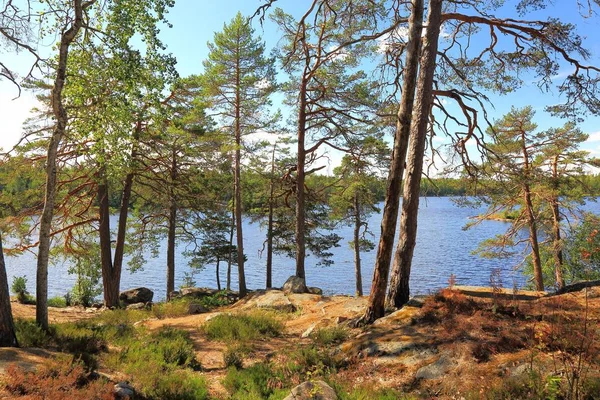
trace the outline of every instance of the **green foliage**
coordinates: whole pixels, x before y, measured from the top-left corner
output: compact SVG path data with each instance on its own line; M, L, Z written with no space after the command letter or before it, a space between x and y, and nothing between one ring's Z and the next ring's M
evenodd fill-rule
M227 368L232 367L239 369L243 367L243 361L245 357L249 352L249 348L243 345L229 345L223 353L223 359L224 363Z
M71 291L72 299L74 304L86 307L90 307L94 301L96 297L102 293L102 289L100 284L101 276L101 266L99 245L95 242L91 242L86 245L86 251L71 259L72 262L69 268L69 273L77 276L76 281Z
M24 276L14 276L11 286L11 291L16 295L19 302L23 304L31 304L31 297L27 289L27 278Z
M586 213L579 224L573 230L566 241L565 250L567 261L567 271L566 276L570 281L583 280L600 279L600 216L589 213Z
M317 329L311 334L311 338L318 344L322 346L328 346L338 344L342 342L348 338L349 333L347 329L340 327L335 326L333 327Z
M21 347L45 347L50 342L51 338L47 333L32 320L26 320L18 318L15 321L15 332L18 342Z
M249 341L265 337L279 337L283 330L283 325L273 314L263 311L256 311L245 314L224 314L218 315L207 322L202 329L209 339L227 342L232 342L237 341L242 342Z
M270 364L264 363L257 363L245 369L229 368L226 376L223 381L223 384L230 394L232 399L243 400L276 399L281 399L289 394L289 390L281 390L285 381L281 373L274 369Z
M416 399L416 397L404 394L402 392L389 388L377 388L370 386L363 386L347 388L335 383L330 384L336 391L340 400L409 400Z
M142 370L135 374L132 382L136 387L146 398L158 400L166 399L181 400L200 400L209 399L208 388L205 378L189 370L166 368L151 362L146 365L138 365Z
M56 297L49 298L47 302L48 306L50 307L63 308L67 307L67 302L65 298L66 297L58 296L54 296Z

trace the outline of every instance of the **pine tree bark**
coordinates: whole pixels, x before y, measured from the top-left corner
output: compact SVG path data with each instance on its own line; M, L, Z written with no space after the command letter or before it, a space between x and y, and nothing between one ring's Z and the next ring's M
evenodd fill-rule
M360 209L359 198L358 193L355 193L353 202L355 223L354 224L354 246L355 270L356 292L356 296L363 296L362 283L361 263L360 252L360 229L362 225Z
M244 297L247 293L244 264L245 264L243 238L241 184L240 174L241 172L241 118L241 99L240 95L241 85L241 68L239 55L240 51L238 43L238 55L236 69L236 93L235 116L235 140L236 148L235 152L234 181L235 203L236 234L237 246L237 261L238 271L239 293L240 298Z
M70 27L62 33L59 45L58 62L53 88L51 94L51 104L53 115L56 121L53 132L48 145L46 165L46 180L44 206L40 220L39 241L36 275L36 322L43 330L48 330L48 311L47 307L48 287L48 268L50 244L51 227L54 211L56 194L57 172L57 156L60 143L65 133L68 121L68 115L63 103L62 95L66 79L67 64L70 46L83 25L83 9L94 3L94 0L85 3L81 0L74 0L73 5L75 16Z
M0 347L18 347L18 343L16 338L12 313L10 299L10 295L2 244L2 237L0 232Z
M531 253L534 272L534 279L537 291L544 291L543 277L539 247L539 243L537 235L537 222L535 217L531 194L531 190L529 182L530 176L530 165L529 156L526 143L525 133L524 130L521 134L521 142L524 165L524 172L523 197L525 205L525 210L529 231L529 240L532 251Z
M556 288L559 292L564 286L564 280L562 271L563 267L563 261L562 244L560 224L561 219L560 214L558 194L559 193L558 174L558 154L554 159L552 165L553 193L551 201L551 205L553 217L553 250L555 265L555 274Z
M268 224L267 229L267 247L266 270L266 289L272 288L272 269L273 247L273 236L274 202L274 184L275 162L275 157L276 145L273 146L271 165L271 170L269 194Z
M427 22L427 29L423 44L423 51L420 63L421 67L419 77L412 122L410 138L410 145L407 163L407 173L404 188L400 229L400 237L395 254L388 296L389 304L398 308L402 306L408 301L410 292L409 281L414 249L416 242L420 188L429 118L433 96L433 85L439 36L441 25L442 6L443 0L430 0Z
M305 235L305 174L306 152L305 145L306 123L306 101L307 91L306 71L304 72L300 87L299 100L297 143L297 160L296 183L296 225L295 229L296 251L296 276L306 281L305 270L305 258L306 254Z
M177 157L176 150L173 148L172 155L170 176L171 186L169 194L169 215L168 226L167 249L167 275L166 279L167 283L167 300L170 300L170 295L175 289L175 252L177 213L177 204L176 202L174 186L177 179Z
M372 284L367 308L361 320L366 323L371 323L384 315L386 289L396 230L401 188L407 150L408 146L418 68L421 37L423 28L422 22L423 18L423 0L412 0L412 9L409 21L409 37L406 49L406 60L403 75L403 85L401 102L398 110L392 157L387 183L386 195L381 226L381 232L375 264Z

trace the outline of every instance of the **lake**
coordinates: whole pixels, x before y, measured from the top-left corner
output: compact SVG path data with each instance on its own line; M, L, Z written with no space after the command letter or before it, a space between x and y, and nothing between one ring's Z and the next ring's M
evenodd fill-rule
M477 214L478 210L458 207L447 197L421 197L417 240L410 282L412 294L426 294L447 286L451 275L455 276L457 285L489 286L491 273L499 269L503 288L524 287L527 283L526 279L517 268L523 257L519 254L507 259L484 259L472 254L480 241L504 232L508 225L504 222L486 221L468 230L462 230L469 218ZM307 285L322 288L326 294L354 294L354 265L353 252L348 243L352 239L353 227L339 227L338 234L343 237L341 246L332 250L334 264L326 267L316 266L315 258L309 256L306 261L306 275ZM166 294L166 241L165 239L158 258L148 257L144 269L133 274L124 269L120 289L144 286L155 291L155 300L163 300ZM260 256L266 231L258 224L246 221L244 227L245 251L248 258L246 265L246 281L249 289L264 289L266 255ZM27 253L17 257L6 257L9 285L14 277L25 275L28 280L28 290L33 294L35 290L35 255ZM68 265L61 262L49 266L49 297L62 296L75 284L75 276L68 274ZM295 260L274 254L273 267L273 285L280 288L287 278L295 273ZM364 294L369 294L376 249L362 254ZM190 271L186 260L181 254L186 246L182 242L178 247L176 262L176 288L182 284L185 273ZM197 286L216 287L215 269L208 267L195 275ZM375 214L370 217L369 228L379 236L381 215ZM583 209L600 214L600 203L588 202ZM237 270L235 265L232 269L232 289L237 289ZM225 285L226 264L221 264L221 284Z

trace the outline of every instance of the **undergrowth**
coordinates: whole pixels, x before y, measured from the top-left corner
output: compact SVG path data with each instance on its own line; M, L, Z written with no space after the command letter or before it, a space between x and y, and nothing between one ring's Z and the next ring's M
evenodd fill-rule
M276 337L280 336L283 330L283 324L273 313L265 311L253 311L253 312L242 314L221 314L209 320L202 328L208 339L226 342L242 342L254 340L267 337Z

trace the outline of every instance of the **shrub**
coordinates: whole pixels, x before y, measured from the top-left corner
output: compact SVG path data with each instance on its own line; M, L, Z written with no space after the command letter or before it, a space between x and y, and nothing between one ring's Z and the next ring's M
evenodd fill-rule
M4 379L5 389L15 397L55 400L64 399L112 400L114 397L112 391L112 384L103 380L90 381L82 365L78 364L72 364L65 360L50 360L38 367L36 371L27 371L14 365L8 367Z
M249 349L244 346L240 345L236 345L234 346L228 346L226 350L224 351L223 355L223 359L224 363L227 368L232 367L239 368L243 368L243 361L244 357L249 353Z
M171 301L163 303L159 303L153 304L152 312L155 317L160 319L172 317L178 317L188 315L189 306L192 302L188 299L176 299Z
M208 399L208 391L206 381L200 376L188 370L175 369L171 368L166 369L156 364L151 363L143 366L133 377L132 382L139 391L148 399L154 399L161 400L165 399L176 400L197 400Z
M21 347L44 347L50 342L51 336L49 335L32 320L15 319L15 332L18 342Z
M67 302L65 298L60 296L56 296L48 299L47 304L50 307L63 308L67 307Z
M24 276L14 276L11 287L12 292L17 296L17 302L24 304L35 304L35 300L30 295L27 289L27 278Z
M233 368L229 369L223 381L223 384L230 394L230 399L237 399L241 400L282 398L289 394L289 390L282 390L284 387L284 380L282 375L272 368L271 364L259 363L242 370Z
M314 341L319 344L324 346L328 346L334 344L338 344L344 341L348 337L348 333L347 329L339 327L331 327L327 328L322 328L317 330L313 332L311 336Z
M279 337L283 329L282 323L270 313L263 311L257 311L247 314L238 314L236 315L224 314L216 316L206 323L203 327L204 332L210 340L218 340L226 342L235 341L245 341L254 340L263 337Z

